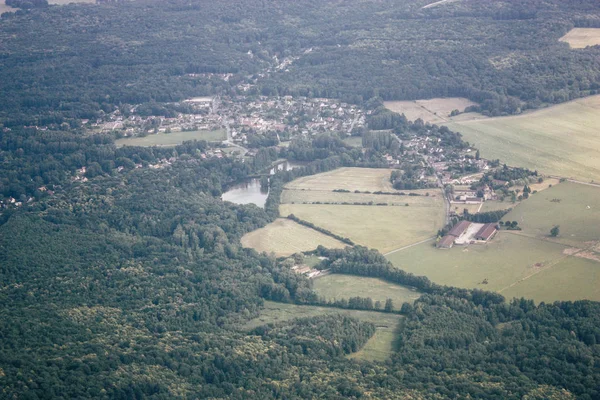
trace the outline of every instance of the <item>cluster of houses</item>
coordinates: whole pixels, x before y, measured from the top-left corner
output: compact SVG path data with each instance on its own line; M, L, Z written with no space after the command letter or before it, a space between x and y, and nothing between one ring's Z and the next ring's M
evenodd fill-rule
M448 233L437 242L436 247L442 249L449 249L455 245L462 245L486 243L494 238L498 230L496 223L487 223L485 224L473 223L469 221L459 221Z

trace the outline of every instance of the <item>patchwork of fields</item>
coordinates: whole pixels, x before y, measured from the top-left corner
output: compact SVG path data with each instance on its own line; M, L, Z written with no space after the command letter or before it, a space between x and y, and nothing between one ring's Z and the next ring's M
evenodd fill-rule
M499 159L508 165L524 167L547 174L568 177L585 181L600 180L600 158L597 154L600 150L600 95L580 99L518 116L502 117L468 121L456 121L446 124L450 129L462 133L465 139L480 149L482 156L488 159Z
M585 47L590 46L600 45L600 29L596 28L574 28L561 38L559 40L570 44L571 48L580 49Z
M262 228L254 231L247 234L242 237L241 242L244 247L252 248L259 252L273 253L278 257L290 256L295 253L313 250L320 245L330 248L343 248L347 245L331 237L316 231L285 218L281 218Z
M170 147L181 144L185 141L195 140L216 141L221 141L226 139L226 134L225 130L219 130L209 131L199 130L201 131L178 132L166 133L150 134L144 137L122 138L115 141L116 147L130 146L153 147L151 146Z
M326 307L310 306L304 306L271 302L267 301L264 307L261 311L260 316L248 322L240 328L244 330L249 330L265 324L282 322L296 318L311 317L326 315L346 315L367 322L373 323L377 328L374 335L361 350L350 355L349 358L361 359L371 361L384 361L396 348L395 341L399 331L402 327L402 323L403 317L396 314L368 311L346 310Z
M436 283L468 288L476 288L497 291L509 298L514 297L525 297L539 301L572 300L585 299L600 300L600 188L565 182L533 195L527 200L519 204L503 220L517 221L522 231L502 231L488 244L440 250L434 248L431 243L426 243L389 255L388 259L397 267L418 275L425 275ZM560 235L556 238L549 237L550 229L555 225L560 225Z

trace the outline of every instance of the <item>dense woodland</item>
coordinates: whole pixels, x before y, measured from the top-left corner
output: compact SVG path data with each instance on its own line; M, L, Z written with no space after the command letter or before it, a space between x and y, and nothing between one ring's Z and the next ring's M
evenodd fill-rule
M401 152L397 138L426 134L440 139L441 146L458 151L468 146L457 134L385 111L378 100L367 101L370 128L390 131L362 134L365 150L349 147L334 134L294 140L288 148L268 148L273 142L255 143L259 154L246 162L229 157L203 159L208 143L195 141L172 148L116 147L112 135L85 133L76 118L95 118L114 108L145 102L141 112L171 113L158 103L218 92L235 94L237 83L252 81L257 85L250 92L340 97L357 102L377 97L398 99L460 94L481 102L483 111L497 114L592 93L598 88L600 67L597 48L573 51L555 40L573 26L595 26L600 11L594 2L525 1L493 2L460 1L441 8L419 9L428 2L329 2L313 1L275 3L252 0L221 2L171 0L33 8L0 18L0 195L22 204L0 209L0 399L100 398L113 399L220 398L243 399L350 398L423 399L469 398L492 399L600 399L600 303L588 301L536 304L526 299L507 300L497 293L441 286L393 267L379 252L358 246L342 250L316 249L325 259L316 267L338 273L379 278L391 283L410 286L424 294L414 303L387 305L384 310L405 316L396 351L385 363L349 360L345 356L360 349L375 332L374 325L340 315L305 318L243 330L244 323L258 316L265 300L336 308L373 309L372 299L352 297L329 303L317 296L307 278L293 272L285 262L240 246L241 236L276 219L283 185L296 178L345 166L385 167L380 154ZM307 162L305 167L272 175L266 208L222 202L220 196L229 185L266 170L278 158ZM534 171L504 168L486 176L484 183L538 179ZM265 73L276 57L299 57L287 70ZM505 214L500 212L466 218L497 220ZM232 73L227 82L213 73Z
M422 9L430 1L355 1L332 3L315 0L276 3L259 0L210 1L140 0L98 5L72 5L5 14L0 24L0 89L3 94L0 116L6 126L58 124L78 118L95 118L121 105L175 101L194 96L221 93L235 94L296 95L339 98L359 104L377 95L386 100L414 99L450 96L466 97L481 104L480 111L494 115L519 112L524 109L596 93L600 87L600 64L597 46L576 52L557 40L575 26L600 26L600 13L594 0L565 1L553 0L497 2L463 1ZM274 67L285 58L293 59L292 64L282 70ZM238 84L252 84L248 92L239 88ZM226 80L216 74L231 74Z

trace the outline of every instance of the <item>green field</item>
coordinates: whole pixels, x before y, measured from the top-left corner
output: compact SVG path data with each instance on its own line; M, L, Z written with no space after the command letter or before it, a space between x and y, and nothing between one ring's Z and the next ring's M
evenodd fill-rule
M362 137L358 136L351 136L353 137L348 137L342 140L345 142L345 143L353 147L363 148L362 147Z
M327 307L309 306L302 306L290 304L278 303L266 301L263 309L259 317L252 320L245 324L242 329L249 330L265 324L283 322L296 318L311 317L323 315L335 315L340 314L349 316L365 322L372 322L377 328L375 335L371 338L361 350L349 356L350 358L361 359L372 361L384 361L395 349L395 340L401 327L403 317L399 315L379 312L367 311L345 310Z
M564 182L530 196L527 200L522 202L503 218L504 220L517 221L523 230L523 233L540 238L547 238L553 225L560 225L560 235L556 240L572 246L586 246L585 242L600 241L600 187Z
M470 121L453 122L446 124L450 129L462 133L465 139L481 150L481 156L490 159L499 159L508 165L523 167L549 174L568 177L585 181L600 180L600 158L597 154L600 150L600 95L581 99L518 116L502 117Z
M326 190L331 191L337 189L343 189L353 191L357 190L362 191L369 191L373 192L377 191L396 192L390 181L391 173L391 169L355 168L346 167L331 171L299 178L287 184L285 187L289 189L308 190Z
M395 309L399 309L403 302L413 302L420 297L420 293L410 288L386 282L381 279L340 274L330 274L313 280L313 288L317 294L329 300L342 299L352 297L369 297L376 301L380 301L383 305L387 299L392 299Z
M436 198L418 197L427 202L421 205L401 206L365 206L343 205L289 204L280 204L280 214L285 216L292 214L301 219L308 221L343 237L347 237L358 244L377 249L383 253L430 238L444 225L444 216L443 199L439 196Z
M194 140L221 141L226 139L226 134L225 130L219 130L209 131L202 130L198 131L179 132L167 133L150 134L144 137L121 138L115 141L116 147L129 146L134 146L149 147L153 146L168 147L179 145L185 141Z
M526 236L524 234L501 231L489 244L464 247L456 246L449 250L440 250L427 243L412 247L386 257L397 267L417 275L424 275L436 283L459 287L484 289L498 292L509 298L516 296L531 298L537 301L573 300L584 299L600 300L600 294L597 289L600 284L599 275L600 263L577 257L567 255L568 247L562 244ZM482 283L487 280L487 284Z
M260 229L248 233L241 238L241 242L244 247L252 248L259 252L273 253L278 257L291 255L295 253L313 250L322 245L328 248L343 248L347 245L331 237L297 223L289 219L281 218Z

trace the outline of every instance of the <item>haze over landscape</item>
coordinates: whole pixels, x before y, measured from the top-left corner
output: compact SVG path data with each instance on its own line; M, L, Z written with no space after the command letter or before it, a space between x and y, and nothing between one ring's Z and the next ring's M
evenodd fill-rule
M372 0L275 2L259 0L98 0L94 1L1 0L0 15L0 399L555 399L599 399L600 389L600 4L595 0Z

